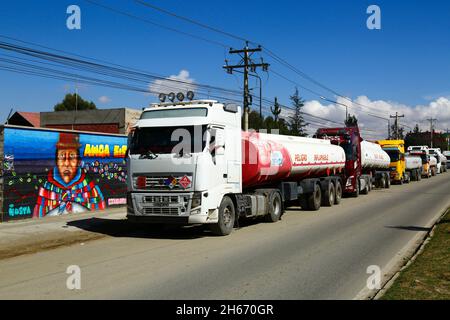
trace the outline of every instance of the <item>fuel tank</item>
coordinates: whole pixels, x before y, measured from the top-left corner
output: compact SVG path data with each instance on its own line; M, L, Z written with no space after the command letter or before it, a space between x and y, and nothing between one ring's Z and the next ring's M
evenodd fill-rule
M365 140L361 142L361 165L363 169L388 169L391 161L389 155L383 150L379 144L373 143Z
M344 169L345 163L345 152L341 147L331 144L329 140L279 135L250 132L242 132L242 165L243 187L251 187L279 182L283 180L290 181L295 181L309 177L319 177L339 173Z
M418 169L422 167L422 161L421 157L417 156L409 155L405 155L406 170L409 170Z

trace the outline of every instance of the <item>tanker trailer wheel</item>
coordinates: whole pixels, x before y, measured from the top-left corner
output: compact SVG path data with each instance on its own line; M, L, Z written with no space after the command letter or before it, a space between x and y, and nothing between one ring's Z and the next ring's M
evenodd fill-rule
M308 205L308 200L306 196L305 195L301 195L299 198L299 204L303 211L304 210L309 210Z
M326 189L322 197L322 204L323 206L332 207L335 202L335 188L334 183L330 181L328 184Z
M221 236L229 235L232 231L234 226L235 218L235 209L233 201L227 196L225 196L222 201L219 208L218 217L218 223L210 225L211 231L215 234Z
M417 181L421 181L422 177L422 172L419 170L416 171Z
M411 171L411 181L417 181L417 174L416 170L412 170L414 171Z
M389 174L387 174L386 177L386 188L389 189L391 185L391 180Z
M320 185L316 183L314 186L314 190L312 194L308 195L308 210L315 211L319 210L320 209L322 196Z
M386 188L387 182L386 184L386 179L384 175L383 174L379 180L379 187L382 189Z
M340 181L336 181L335 192L335 203L336 205L340 204L342 197L343 193L342 190L342 186Z
M271 222L277 222L280 218L282 214L283 210L282 201L280 193L275 191L270 194L269 203L269 211L268 215L265 216L266 221Z

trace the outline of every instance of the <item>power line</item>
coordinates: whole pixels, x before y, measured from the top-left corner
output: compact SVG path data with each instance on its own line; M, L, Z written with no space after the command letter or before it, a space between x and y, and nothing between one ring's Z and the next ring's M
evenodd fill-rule
M148 19L143 18L129 13L97 2L92 0L83 0L96 6L100 7L115 13L135 19L148 24L180 34L199 40L215 45L226 48L230 47L229 46L214 40L207 39L203 37L199 36L171 27L166 26Z

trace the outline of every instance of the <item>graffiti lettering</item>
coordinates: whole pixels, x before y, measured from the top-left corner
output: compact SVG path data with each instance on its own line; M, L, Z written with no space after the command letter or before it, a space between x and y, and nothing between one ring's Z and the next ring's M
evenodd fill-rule
M10 217L21 216L27 215L31 215L31 208L28 206L14 207L14 204L10 204L9 207L8 213Z
M125 205L126 203L126 198L112 198L108 199L108 204L109 206L114 205Z
M84 152L84 157L92 157L103 158L110 157L110 150L109 145L94 145L86 144L86 146Z
M116 158L122 158L126 155L127 147L126 145L118 146L120 145L115 145L113 150L115 159Z

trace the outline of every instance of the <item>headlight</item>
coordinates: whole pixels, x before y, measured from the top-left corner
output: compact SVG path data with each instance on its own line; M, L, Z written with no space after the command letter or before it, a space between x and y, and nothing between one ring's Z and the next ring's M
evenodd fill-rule
M191 208L193 209L201 206L202 194L201 192L195 192L193 196L192 201Z

